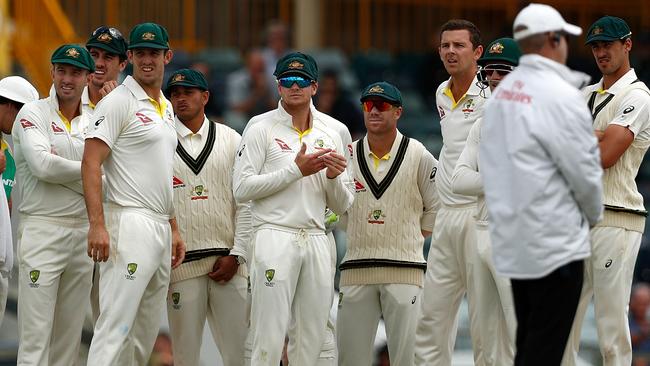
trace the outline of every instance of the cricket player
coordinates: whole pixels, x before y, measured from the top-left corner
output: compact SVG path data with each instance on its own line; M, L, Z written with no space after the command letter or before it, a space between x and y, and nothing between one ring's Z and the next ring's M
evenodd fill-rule
M365 137L353 143L354 158L351 172L356 186L355 201L344 217L347 227L347 250L341 268L339 307L337 318L337 340L339 351L339 365L372 365L374 357L373 346L379 320L383 316L385 322L391 363L398 365L413 365L416 322L418 318L426 262L423 256L424 238L432 234L438 202L435 180L437 161L419 141L404 136L397 130L397 123L402 114L402 95L395 86L386 82L376 82L366 87L361 96L367 133Z
M96 69L92 75L82 97L83 105L86 111L92 112L101 99L118 86L118 79L120 75L124 70L127 64L127 43L120 31L114 27L100 26L91 35L86 43L86 47L95 61Z
M281 98L278 108L260 116L261 120L249 128L243 138L235 165L233 185L235 197L240 202L252 200L252 210L254 232L250 252L250 274L252 290L251 326L253 349L251 365L278 365L285 337L289 328L288 354L291 363L309 365L316 363L323 343L330 305L331 294L333 290L332 246L325 233L324 213L327 206L338 214L344 213L352 202L353 196L346 186L346 161L340 136L321 121L319 115L311 113L311 97L316 93L318 72L314 60L301 53L290 53L278 61L275 73Z
M18 365L73 365L78 357L82 325L91 286L92 262L84 254L88 226L81 185L81 161L84 143L73 132L86 123L87 116L81 110L81 95L89 74L94 71L94 62L86 49L75 45L63 45L55 50L51 58L53 85L48 98L25 104L16 117L12 132L16 156L17 174L22 183L20 206L21 222L17 232L19 272L18 322L20 341L18 355Z
M492 258L492 250L489 237L487 212L478 162L478 151L482 119L480 117L471 128L465 147L457 162L452 179L452 189L454 193L477 197L476 226L477 249L472 262L472 277L474 297L476 304L476 319L481 342L476 346L480 348L484 365L509 365L513 363L516 325L511 289L509 280L496 274ZM478 63L482 67L479 71L479 79L483 88L489 88L492 92L502 79L517 66L521 51L513 38L500 38L489 44Z
M232 169L241 137L236 131L224 125L209 121L205 115L204 108L210 96L206 79L200 72L188 69L181 69L170 76L166 89L174 108L178 144L174 161L174 174L173 178L174 202L179 229L187 248L184 263L172 271L167 306L175 364L182 365L198 365L204 325L207 319L225 366L244 365L244 346L248 329L246 252L250 223L250 209L245 205L236 205L232 191Z
M165 65L169 63L172 57L166 29L156 23L143 23L134 27L130 34L128 57L134 68L133 77L129 77L98 104L86 140L82 170L85 196L90 224L88 235L88 255L100 264L100 312L88 356L88 365L146 365L155 341L162 313L171 269L183 261L185 249L173 216L173 198L172 183L174 154L177 143L172 107L161 91ZM107 210L105 219L102 204L102 189L101 168L103 164L106 181Z
M120 74L125 69L127 62L127 43L120 31L113 27L99 26L91 35L86 43L86 47L91 55L95 63L95 72L91 75L89 82L82 95L82 105L85 113L92 116L95 107L104 96L117 87L117 81ZM96 262L93 270L93 285L91 291L91 299L92 323L95 324L99 315L99 264ZM85 126L81 134L86 134L88 126Z
M627 308L630 295L635 263L645 226L646 213L642 196L637 189L635 178L650 143L650 92L646 84L640 81L630 65L629 57L632 47L631 30L623 19L611 16L605 16L594 22L587 32L586 41L602 74L602 79L597 83L586 87L583 91L594 120L593 127L598 137L603 174L604 204L604 219L590 231L592 256L585 261L585 280L569 343L564 355L564 365L575 365L583 319L592 295L603 366L628 365L632 363L632 351Z
M597 142L591 126L591 117L578 89L585 80L584 76L565 67L568 54L568 37L581 35L581 28L566 22L557 10L545 4L530 4L519 12L513 24L514 37L523 54L516 69L503 79L486 105L480 132L479 163L488 213L490 218L489 229L493 252L493 259L497 274L510 278L517 321L515 366L560 365L577 307L583 280L583 261L590 255L589 240L589 227L595 225L602 217L602 172Z
M451 181L456 163L463 149L471 127L480 115L487 94L477 84L477 62L483 51L479 30L474 24L466 20L450 20L441 27L439 53L450 78L439 86L436 92L436 102L440 118L443 143L436 183L441 204L437 216L428 257L421 308L421 319L417 327L415 353L415 365L450 365L456 336L458 310L464 293L468 294L471 333L474 351L474 361L478 364L482 363L481 359L475 310L471 278L471 259L476 250L475 226L476 196L455 194L451 187Z
M8 280L13 267L13 247L10 217L11 207L11 192L16 182L15 178L16 168L14 157L10 148L6 141L2 138L2 134L11 134L12 126L19 111L25 103L38 100L38 93L31 83L19 76L9 76L0 80L0 176L4 190L4 201L0 197L0 323L1 325L4 314L8 292Z

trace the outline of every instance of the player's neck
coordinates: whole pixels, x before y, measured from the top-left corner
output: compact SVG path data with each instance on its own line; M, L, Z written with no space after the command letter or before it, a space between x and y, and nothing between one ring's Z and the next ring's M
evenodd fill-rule
M376 156L380 158L384 156L389 153L393 145L397 135L397 129L394 129L382 134L368 133L367 136L368 144L371 152Z
M59 106L59 110L64 117L69 121L71 121L75 118L81 114L79 106L81 101L80 99L73 101L63 101L57 97L58 102Z
M310 128L310 105L306 104L303 106L288 106L283 100L282 106L288 114L292 116L292 121L293 127L302 132L303 132Z
M628 61L628 63L623 65L617 70L613 73L607 75L603 75L603 89L606 90L610 88L613 85L628 72L631 68Z
M199 131L203 124L205 117L205 115L203 111L199 113L194 117L188 120L181 120L182 123L190 130L195 134Z
M465 72L451 76L449 84L449 87L456 101L460 100L467 92L471 86L474 80L477 71L477 67L475 66L466 72Z
M88 93L89 99L92 104L93 105L97 105L101 99L100 88L95 86L91 83L89 83L88 86Z

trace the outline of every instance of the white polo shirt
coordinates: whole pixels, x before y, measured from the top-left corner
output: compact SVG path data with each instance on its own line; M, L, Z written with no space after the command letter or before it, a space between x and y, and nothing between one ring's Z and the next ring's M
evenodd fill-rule
M325 169L304 179L294 160L303 142L307 145L307 153L312 153L321 148L331 148L342 154L345 148L338 133L330 128L311 112L311 128L301 134L292 126L292 117L284 110L280 104L278 108L252 119L244 134L238 155L235 161L233 187L236 200L240 202L253 200L252 211L254 228L266 224L298 229L314 229L325 230L323 215L327 206L338 214L344 213L352 203L354 197L346 185L349 180L346 172L333 179L327 179Z
M162 215L172 216L173 210L173 194L172 190L173 160L177 143L174 118L171 104L161 92L160 104L149 97L136 80L129 75L124 82L98 103L86 138L97 138L105 142L112 151L104 163L104 169L106 180L106 195L108 202L127 207L143 207Z
M449 88L450 79L440 84L436 92L436 102L440 119L443 142L443 146L439 158L439 166L436 181L441 203L448 206L470 204L476 202L476 197L453 193L451 185L452 178L457 161L464 148L470 130L475 121L481 116L484 103L490 95L489 89L481 90L477 85L478 81L476 76L466 93L456 102Z
M88 116L84 112L69 122L60 112L55 90L53 86L47 98L25 104L16 117L12 131L17 175L21 182L21 196L19 210L22 214L62 217L86 217L86 211L81 180L81 164L84 142L79 132L79 128L87 123Z

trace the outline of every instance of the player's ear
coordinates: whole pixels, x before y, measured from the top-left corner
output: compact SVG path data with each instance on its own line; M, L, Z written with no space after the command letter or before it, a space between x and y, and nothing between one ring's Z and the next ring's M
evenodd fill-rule
M133 51L131 50L127 50L127 61L132 64L133 62Z
M169 49L165 51L164 57L165 61L164 60L165 65L169 64L171 61L173 57L173 51L170 49Z

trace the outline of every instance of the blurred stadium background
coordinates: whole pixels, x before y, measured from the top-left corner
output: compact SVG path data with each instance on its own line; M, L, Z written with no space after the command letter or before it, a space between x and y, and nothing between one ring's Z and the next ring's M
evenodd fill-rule
M102 25L116 26L128 39L128 33L135 24L151 20L167 28L175 55L165 73L184 67L196 68L205 73L210 83L211 99L208 108L209 118L228 124L241 131L251 114L272 108L268 98L276 100L271 74L278 53L296 49L316 57L321 73L321 86L315 102L318 108L337 117L347 124L357 138L363 133L358 97L363 86L374 81L385 80L396 84L403 92L405 107L399 127L402 132L423 142L436 157L442 144L434 97L435 87L448 77L437 55L438 29L449 18L464 18L472 21L481 29L485 45L497 37L511 36L511 24L518 11L530 2L519 0L476 0L469 2L441 0L127 0L0 0L0 77L15 74L23 75L35 85L42 97L47 95L51 82L49 58L53 50L63 43L84 43L93 30ZM641 80L650 83L650 3L646 0L540 0L557 8L567 20L586 29L593 21L604 15L615 15L626 19L633 32L632 64ZM15 364L17 337L15 325L17 291L11 290L5 322L0 329L0 365ZM571 40L569 66L598 78L598 71L583 37ZM585 325L582 356L587 364L600 365L596 332L592 317ZM461 314L457 364L472 364L467 317ZM650 282L650 247L645 236L635 272L635 281ZM646 200L650 200L650 164L645 162L636 181ZM205 364L216 364L211 349L206 351ZM206 343L214 348L206 331ZM345 245L341 240L339 257ZM646 365L640 355L639 365ZM89 339L89 333L83 336L86 343ZM261 92L264 85L269 93Z

